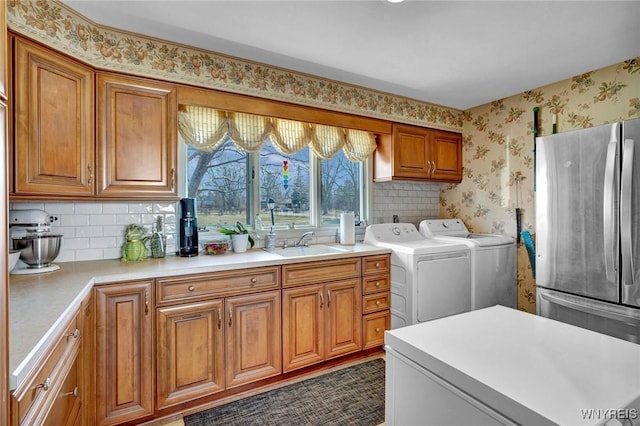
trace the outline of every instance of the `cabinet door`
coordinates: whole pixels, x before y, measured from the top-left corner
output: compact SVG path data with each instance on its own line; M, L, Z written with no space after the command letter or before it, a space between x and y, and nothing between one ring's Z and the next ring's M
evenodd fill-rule
M360 289L361 285L359 279L353 279L326 284L326 300L327 304L326 317L326 359L361 350L362 327L361 310L361 293Z
M21 195L37 194L44 196L60 195L71 196L88 196L93 194L94 158L94 75L91 69L69 59L20 38L15 38L14 78L15 82L15 130L15 172L14 193Z
M283 290L283 370L286 372L310 365L324 360L325 348L324 329L325 325L324 316L325 304L324 285L309 285L301 287L287 289Z
M111 285L97 286L95 290L96 304L96 354L97 374L96 381L97 393L96 397L97 425L108 425L131 421L153 414L153 397L154 387L152 336L152 311L150 305L153 281L140 281Z
M414 178L428 178L430 170L429 163L429 139L427 129L422 129L398 125L394 129L394 139L393 143L394 157L394 176Z
M433 166L432 175L433 179L445 180L451 182L460 182L462 179L462 138L461 134L442 131L432 131L431 142L431 154Z
M234 297L226 299L226 331L227 389L280 374L282 370L281 341L281 313L280 290L252 295Z
M222 320L223 300L208 301L158 309L157 322L157 402L160 409L183 402L224 390L224 353Z
M143 197L176 196L176 189L177 103L176 86L139 79L129 78L107 74L98 74L97 79L98 172L99 174L98 195L102 197Z

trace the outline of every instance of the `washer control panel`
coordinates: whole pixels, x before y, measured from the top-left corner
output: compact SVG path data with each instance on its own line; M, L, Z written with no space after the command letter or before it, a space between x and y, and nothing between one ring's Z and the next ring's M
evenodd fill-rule
M365 234L364 242L367 244L374 244L377 242L403 242L419 240L423 240L426 238L419 233L416 227L411 223L386 223L384 224L374 224L367 227Z

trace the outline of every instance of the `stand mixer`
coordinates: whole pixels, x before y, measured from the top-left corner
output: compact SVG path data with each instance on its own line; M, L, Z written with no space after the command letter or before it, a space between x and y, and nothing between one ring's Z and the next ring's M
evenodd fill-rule
M20 261L10 274L29 274L49 272L59 270L60 266L50 263L59 255L62 235L51 234L51 223L58 219L44 211L35 210L9 210L9 227L11 248L20 251Z

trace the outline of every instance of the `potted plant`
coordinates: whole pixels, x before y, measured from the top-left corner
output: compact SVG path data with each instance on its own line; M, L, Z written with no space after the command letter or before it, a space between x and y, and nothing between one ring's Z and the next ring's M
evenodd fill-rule
M225 235L231 236L233 248L234 252L239 253L247 251L247 245L248 243L252 249L255 243L248 231L240 222L236 222L235 227L223 227L219 228L219 232Z

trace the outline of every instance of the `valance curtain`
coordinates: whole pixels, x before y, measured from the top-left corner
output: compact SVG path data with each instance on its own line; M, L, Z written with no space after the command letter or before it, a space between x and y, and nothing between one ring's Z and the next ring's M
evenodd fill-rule
M258 152L267 140L271 140L276 149L285 154L289 155L309 146L313 153L323 159L330 159L342 149L347 159L353 162L364 161L376 148L375 136L369 132L323 125L317 125L291 120L271 118L257 115L222 111L204 107L180 105L178 115L178 129L186 143L200 150L210 152L219 147L228 136L233 143L245 152Z

